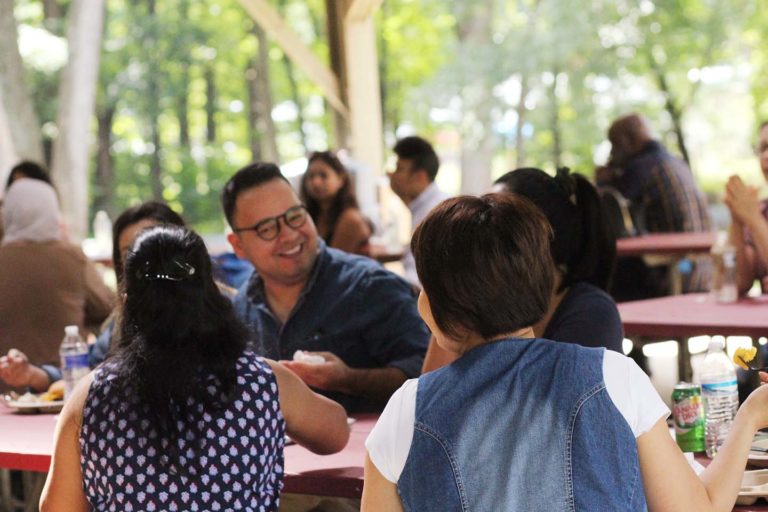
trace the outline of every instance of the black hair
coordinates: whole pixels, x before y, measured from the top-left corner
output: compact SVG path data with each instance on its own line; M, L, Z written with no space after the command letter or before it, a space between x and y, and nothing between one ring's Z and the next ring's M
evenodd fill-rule
M554 237L551 247L553 259L557 265L566 267L559 292L578 282L585 281L606 291L610 283L616 261L616 240L603 211L597 191L585 177L577 173L572 173L566 168L560 168L554 178L538 168L521 168L507 173L494 182L504 186L506 190L526 197L542 210L553 229Z
M112 258L117 281L121 282L122 278L123 264L119 244L119 237L125 229L132 225L147 219L153 220L160 224L170 224L185 227L185 223L181 216L170 208L167 204L157 201L148 201L143 203L129 208L123 211L117 218L113 224L112 233L113 247Z
M333 169L333 170L342 180L343 184L336 194L330 207L328 223L332 230L335 226L342 212L348 208L357 208L358 204L353 190L352 189L349 173L339 159L331 151L324 151L320 152L313 152L308 159L308 165L317 160L321 161ZM302 201L306 206L308 212L316 224L320 213L320 205L318 201L311 197L307 190L307 186L308 170L302 179L301 185L300 196Z
M469 331L488 339L534 325L547 312L553 285L554 270L549 247L551 230L543 214L532 202L520 195L505 194L487 194L481 197L463 196L446 200L434 208L417 228L411 241L418 277L429 300L432 316L441 331L459 342Z
M233 224L237 198L239 194L247 190L277 179L282 180L289 184L288 180L282 174L278 166L272 163L256 162L243 167L239 170L228 180L223 189L222 194L222 204L226 218L231 228L236 228Z
M116 386L134 403L146 408L161 439L174 441L179 432L176 423L185 422L201 441L205 438L197 422L199 418L198 404L202 404L206 411L221 410L232 400L237 382L236 362L246 347L247 331L236 315L230 301L221 294L213 279L210 258L202 238L193 231L178 226L162 225L145 230L138 236L126 258L124 278L121 287L125 295L114 362L116 370ZM171 441L166 448L178 459L178 444Z
M423 138L416 136L408 136L397 141L392 151L401 159L407 159L412 161L414 170L424 170L428 175L430 182L434 181L439 168L439 160L435 151L431 144Z
M45 182L53 186L49 173L40 165L31 161L23 161L13 166L9 174L6 183L6 191L15 180L21 177L25 177Z

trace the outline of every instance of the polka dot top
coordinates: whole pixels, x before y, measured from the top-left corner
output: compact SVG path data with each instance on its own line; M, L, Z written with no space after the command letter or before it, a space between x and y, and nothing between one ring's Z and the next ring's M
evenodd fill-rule
M209 412L190 398L187 404L198 418L196 422L177 421L178 429L172 440L160 437L148 418L147 410L135 400L125 400L113 385L115 367L108 363L96 370L83 412L83 422L80 433L81 467L86 497L95 511L137 511L277 511L283 480L283 454L285 434L285 422L279 407L277 383L269 365L248 351L238 359L235 398L223 409ZM218 390L210 385L207 390L213 395ZM178 450L168 450L172 442ZM169 463L172 456L176 462Z

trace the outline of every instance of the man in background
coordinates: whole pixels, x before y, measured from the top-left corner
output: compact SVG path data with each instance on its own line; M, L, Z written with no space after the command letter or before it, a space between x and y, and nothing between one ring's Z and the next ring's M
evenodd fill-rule
M596 174L598 186L613 186L630 202L639 230L653 233L707 231L711 229L711 221L705 197L697 185L689 166L682 160L672 155L652 135L646 120L638 114L632 113L615 120L607 133L612 146L610 158L606 166L598 168ZM629 263L620 261L614 280L614 296L617 301L664 295L669 290L667 269L622 269ZM709 286L710 270L707 258L692 258L690 271L684 279L683 292L705 291ZM647 279L638 279L638 271L646 275Z
M449 197L449 195L440 190L434 182L439 168L439 160L435 151L429 142L419 136L411 136L400 139L392 149L397 157L396 167L394 172L388 174L391 188L411 211L412 219L411 235L433 207ZM414 260L409 243L405 249L402 261L405 272L405 277L413 286L420 287L416 271Z

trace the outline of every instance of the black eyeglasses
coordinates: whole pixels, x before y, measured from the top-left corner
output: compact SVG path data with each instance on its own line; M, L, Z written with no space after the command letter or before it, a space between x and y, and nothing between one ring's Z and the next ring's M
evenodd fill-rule
M297 229L304 225L308 217L308 213L304 205L298 205L288 209L282 214L277 216L264 219L252 226L241 228L234 228L233 231L237 233L245 231L253 231L262 239L266 241L271 241L278 237L280 230L280 225L279 220L282 218L285 224L293 229Z

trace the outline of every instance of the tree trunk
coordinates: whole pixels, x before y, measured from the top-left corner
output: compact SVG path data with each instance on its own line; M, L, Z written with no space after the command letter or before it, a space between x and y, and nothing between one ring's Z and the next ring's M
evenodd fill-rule
M153 199L162 201L163 195L161 156L162 149L159 128L160 107L159 100L160 89L158 80L159 66L156 54L150 52L148 63L147 87L149 127L152 146L152 152L150 156L150 180ZM158 38L157 29L156 0L148 0L148 14L150 21L145 46L150 49L156 46Z
M673 93L669 87L664 71L654 56L652 50L648 50L648 56L652 68L656 77L659 88L663 94L665 99L665 109L670 116L679 150L684 161L690 166L690 160L682 127L682 113L678 107Z
M68 29L69 61L63 72L59 90L58 135L54 143L52 173L57 185L65 219L69 227L69 234L73 241L80 241L87 233L88 215L88 162L90 135L90 124L94 111L105 6L104 0L73 0L69 9L69 25Z
M290 96L292 101L296 107L297 111L296 126L304 152L308 152L307 136L304 128L305 124L305 120L303 110L303 105L299 93L294 67L290 58L283 51L283 56L282 60L287 79L289 84ZM280 0L279 5L282 12L285 13L285 0Z
M461 168L461 193L475 195L483 193L491 187L491 167L495 140L492 134L491 110L493 105L493 100L489 92L492 86L489 82L486 71L481 68L478 72L474 72L462 90L462 102L464 106L464 120L462 124ZM459 8L457 28L459 39L467 48L482 48L492 44L491 33L491 21L494 15L494 4L492 0L483 2L463 2L456 4Z
M44 159L39 120L35 111L33 101L24 79L25 74L22 60L18 48L18 34L13 10L14 0L0 0L0 95L8 125L14 152L20 158L33 160L43 163Z
M277 145L277 133L271 114L273 106L273 102L270 85L269 70L268 40L264 31L258 25L254 25L253 32L258 42L258 52L256 58L252 60L249 76L249 109L251 113L251 142L254 159L271 162L279 162L280 158ZM258 151L254 148L258 143Z
M115 181L112 152L112 125L116 108L116 104L110 104L97 109L98 132L97 139L97 160L95 178L95 190L93 194L93 211L105 210L111 218L115 218L116 211L114 186Z
M520 76L520 96L516 110L517 115L515 139L515 154L516 152L515 168L519 168L524 167L526 155L525 152L525 142L523 132L527 116L528 110L526 106L526 101L529 91L529 86L527 73Z
M177 115L179 126L179 144L185 148L189 148L190 144L189 127L189 116L188 85L190 81L190 66L189 62L182 62L181 81L179 88L179 94L176 101L177 107Z
M562 166L562 133L559 115L560 104L557 92L557 88L560 72L559 67L556 66L553 70L554 76L551 91L551 100L552 104L551 119L551 126L553 137L553 145L552 149L553 153L553 161L557 169Z
M216 110L217 92L215 80L214 66L214 62L209 62L206 66L204 72L204 78L206 85L206 103L205 107L206 117L206 141L213 144L216 140L216 125L215 116Z
M10 169L18 162L18 157L15 152L13 143L11 130L4 109L2 99L0 99L0 184L5 182ZM0 233L2 230L2 226L0 226ZM0 193L1 198L3 193Z
M180 81L176 90L179 91L176 99L177 115L179 126L179 144L184 148L190 148L189 123L189 102L188 98L189 94L190 72L190 61L187 52L182 52L180 59L181 72ZM179 19L183 24L188 18L188 0L181 0L179 6Z

